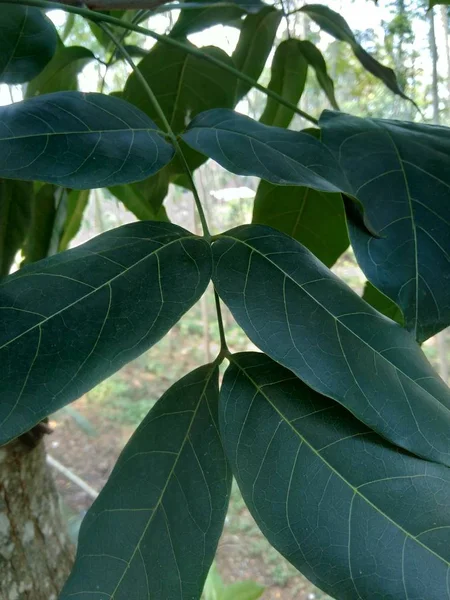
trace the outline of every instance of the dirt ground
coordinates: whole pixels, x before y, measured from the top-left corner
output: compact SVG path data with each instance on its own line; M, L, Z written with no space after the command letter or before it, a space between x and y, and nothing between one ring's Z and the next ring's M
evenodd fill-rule
M136 424L127 421L139 420L139 413L148 411L154 401L147 398L157 396L168 386L164 380L147 374L148 381L144 387L142 381L146 374L139 371L138 376L131 366L116 379L116 383L106 388L106 393L113 391L113 396L105 399L101 390L83 397L72 405L75 412L60 411L51 420L54 431L46 440L48 453L96 490L100 490L105 483L121 450L133 432ZM238 489L234 486L224 532L218 548L217 561L219 572L227 583L251 579L265 586L266 590L262 596L264 600L322 600L329 598L314 587L272 548L259 531L243 502ZM55 470L55 477L72 533L75 536L82 518L93 501L89 495ZM127 412L123 413L124 402L119 398L125 391ZM153 390L152 395L148 393L149 388Z

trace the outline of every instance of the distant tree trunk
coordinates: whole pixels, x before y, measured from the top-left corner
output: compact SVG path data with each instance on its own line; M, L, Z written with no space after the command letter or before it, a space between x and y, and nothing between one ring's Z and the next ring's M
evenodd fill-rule
M429 39L430 50L432 62L432 95L433 117L433 123L439 123L440 118L439 113L439 101L438 78L438 72L437 68L438 60L438 54L435 33L434 14L434 10L432 7L429 11L429 20L430 22Z
M59 500L46 460L44 444L41 440L36 447L31 448L19 439L0 449L0 600L56 600L64 582L69 573L73 558L72 548L68 539L60 511Z
M445 48L446 56L447 80L447 113L450 114L450 55L449 32L449 28L448 7L445 5L441 5L440 8L442 23L443 27Z

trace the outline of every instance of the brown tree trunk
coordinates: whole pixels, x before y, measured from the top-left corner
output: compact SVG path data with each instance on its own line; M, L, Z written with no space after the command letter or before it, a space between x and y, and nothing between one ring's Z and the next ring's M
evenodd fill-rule
M19 439L0 449L0 600L56 600L59 592L70 571L73 558L72 548L66 533L66 527L61 516L59 500L45 456L45 448L42 440L32 449Z

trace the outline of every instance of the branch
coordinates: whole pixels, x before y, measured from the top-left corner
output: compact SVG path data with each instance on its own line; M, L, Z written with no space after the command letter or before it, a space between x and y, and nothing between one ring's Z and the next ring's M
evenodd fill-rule
M59 0L60 4L62 4L82 8L88 8L94 10L108 10L131 9L153 9L168 2L170 0L85 0L87 1L79 0Z

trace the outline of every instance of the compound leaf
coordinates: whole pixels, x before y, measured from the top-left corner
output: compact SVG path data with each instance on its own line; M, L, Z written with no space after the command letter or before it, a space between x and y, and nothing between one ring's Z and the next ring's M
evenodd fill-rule
M57 44L57 34L53 23L37 8L10 3L0 5L0 83L5 83L11 85L24 83L32 79L41 72L51 59L56 50Z
M255 344L275 360L292 371L315 390L340 402L364 423L395 444L425 458L450 465L450 391L431 366L411 334L373 309L321 263L303 246L288 236L264 226L252 225L239 227L221 235L213 246L215 265L213 279L217 290L239 324Z
M304 245L327 266L333 265L339 257L347 248L349 244L343 201L340 194L320 192L311 188L296 186L278 186L262 180L258 187L254 202L253 216L252 221L257 224L270 226L289 235Z
M295 105L299 102L305 86L308 67L308 63L299 50L301 41L293 39L289 39L280 43L275 52L271 69L271 77L268 88ZM288 127L294 115L294 111L270 97L267 97L266 106L260 120L263 124L280 127Z
M123 226L101 235L78 247L26 266L15 274L3 279L0 285L0 443L4 443L26 431L46 416L80 396L157 342L201 296L209 282L211 271L211 252L208 244L180 227L167 223L140 222Z
M372 236L366 228L360 228L349 219L349 233L356 257L367 278L403 310L406 326L422 342L450 324L450 285L445 284L450 280L450 177L447 167L450 155L450 132L449 128L396 121L358 118L326 111L321 118L322 141L334 153L351 188L351 192L361 203L367 218L378 235Z
M165 393L141 424L122 453L106 485L86 516L81 527L77 557L73 571L61 595L61 600L93 593L112 600L123 598L165 600L200 599L204 582L213 559L224 522L231 485L231 474L224 455L218 429L218 368L207 364L186 375Z
M440 600L448 595L450 509L447 500L450 495L450 472L448 468L419 459L394 447L363 425L342 407L313 391L289 372L261 353L234 354L224 378L220 400L220 427L226 453L246 503L258 524L272 545L315 584L338 600L362 600L421 598Z
M174 147L166 142L154 122L132 105L117 98L95 93L85 94L73 91L48 94L0 108L0 177L18 179L43 181L77 189L102 187L144 179L169 163L174 154Z

